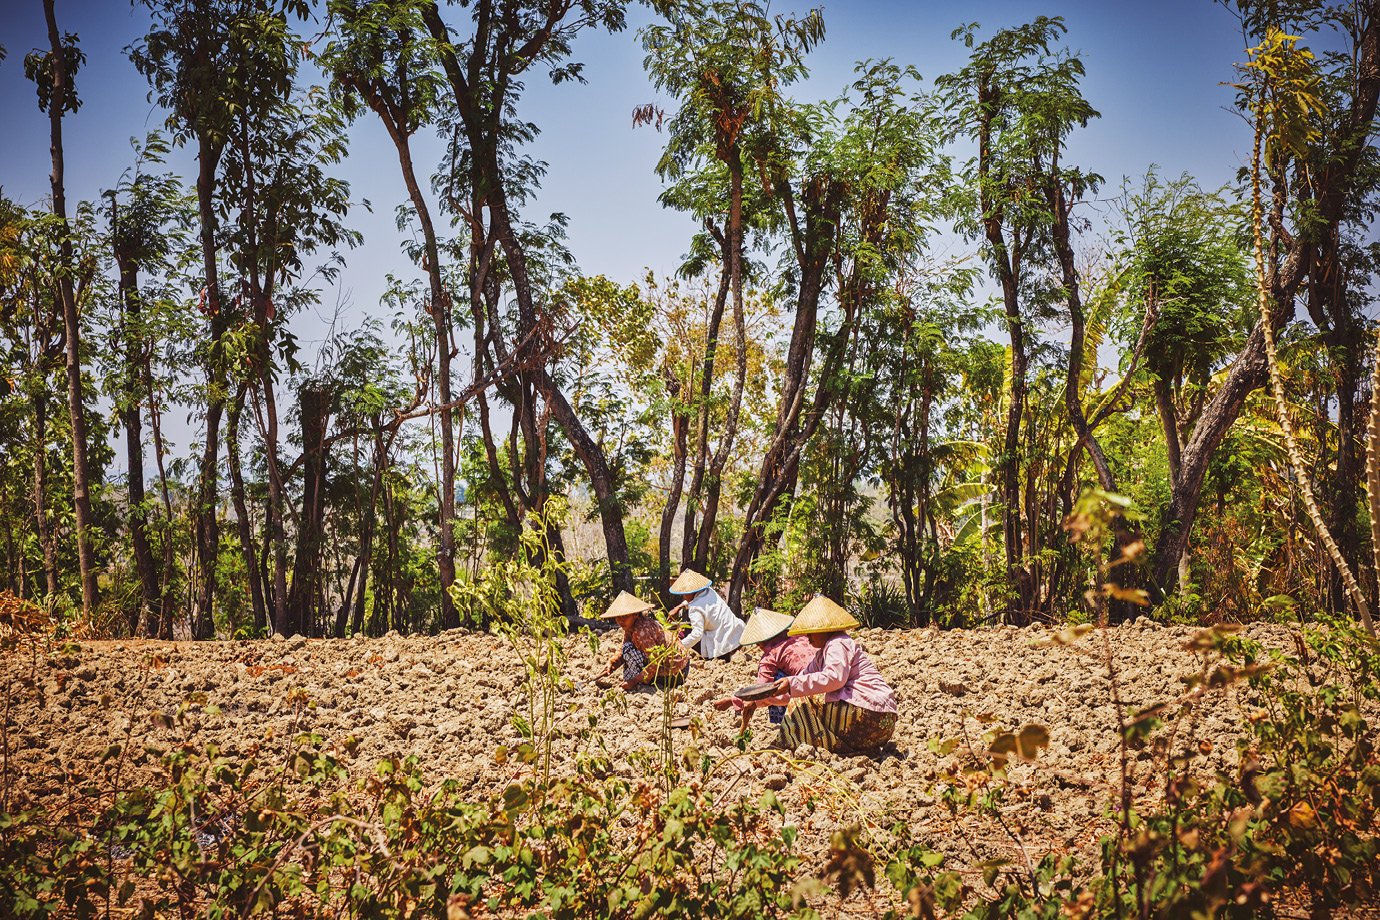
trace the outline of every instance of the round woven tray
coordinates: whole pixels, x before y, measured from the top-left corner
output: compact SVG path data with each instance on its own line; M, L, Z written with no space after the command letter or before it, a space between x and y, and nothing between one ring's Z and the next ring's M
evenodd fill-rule
M762 700L776 695L777 691L774 682L764 684L755 684L740 688L734 692L734 696L741 700L750 702Z

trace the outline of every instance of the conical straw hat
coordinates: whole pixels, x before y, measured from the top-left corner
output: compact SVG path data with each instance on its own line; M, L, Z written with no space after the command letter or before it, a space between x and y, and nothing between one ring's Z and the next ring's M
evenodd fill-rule
M646 602L625 591L620 591L618 595L601 618L606 619L615 619L622 616L641 613L653 609L653 604Z
M764 642L780 634L792 624L794 618L789 615L758 607L749 619L740 637L740 644L744 646Z
M859 622L842 607L833 601L822 595L816 595L801 611L796 617L789 631L790 636L824 633L846 630L860 626Z
M669 593L685 595L697 593L712 584L711 580L704 575L690 569L684 569L669 588Z

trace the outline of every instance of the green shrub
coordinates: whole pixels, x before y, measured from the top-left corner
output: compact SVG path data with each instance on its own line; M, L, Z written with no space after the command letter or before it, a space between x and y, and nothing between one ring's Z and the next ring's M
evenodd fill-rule
M364 783L349 785L339 752L326 751L319 737L303 736L290 767L269 770L254 762L232 763L214 750L175 749L163 758L161 783L124 794L87 829L58 823L36 809L0 817L0 914L22 918L69 914L87 918L132 905L140 915L231 917L273 914L303 917L458 917L481 903L488 911L558 917L640 917L671 914L732 918L798 916L807 911L796 883L801 860L794 852L795 828L781 825L782 808L770 792L759 802L719 806L696 781L663 794L653 785L613 777L606 761L588 758L573 775L543 785L535 775L509 786L494 801L471 802L453 781L430 792L415 759L383 761Z

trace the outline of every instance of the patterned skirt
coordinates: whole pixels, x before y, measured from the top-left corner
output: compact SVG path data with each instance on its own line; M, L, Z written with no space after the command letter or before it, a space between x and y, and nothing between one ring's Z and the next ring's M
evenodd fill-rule
M786 706L768 706L768 715L770 724L778 725L783 722L786 712ZM786 672L778 668L775 673L775 679L778 680L787 676Z
M623 678L625 682L630 682L639 676L649 664L650 658L631 641L625 641L622 646ZM657 676L650 682L655 686L662 688L672 687L681 683L685 678L689 661L679 672Z
M841 701L825 702L822 696L818 695L791 700L779 732L779 743L789 751L803 744L810 744L834 753L846 754L873 751L885 744L892 737L897 721L896 714L872 711Z

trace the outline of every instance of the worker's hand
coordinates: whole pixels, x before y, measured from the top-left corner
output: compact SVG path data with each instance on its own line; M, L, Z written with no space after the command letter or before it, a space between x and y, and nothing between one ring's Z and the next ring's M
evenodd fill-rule
M622 685L622 689L627 692L633 691L640 683L634 679L629 681L624 681Z
M623 657L621 650L619 653L612 657L609 661L608 669L611 671L614 667L616 667Z
M788 694L791 688L790 677L782 677L774 682L775 695Z
M714 700L712 706L719 711L724 711L728 709L732 706L733 700L731 697Z

